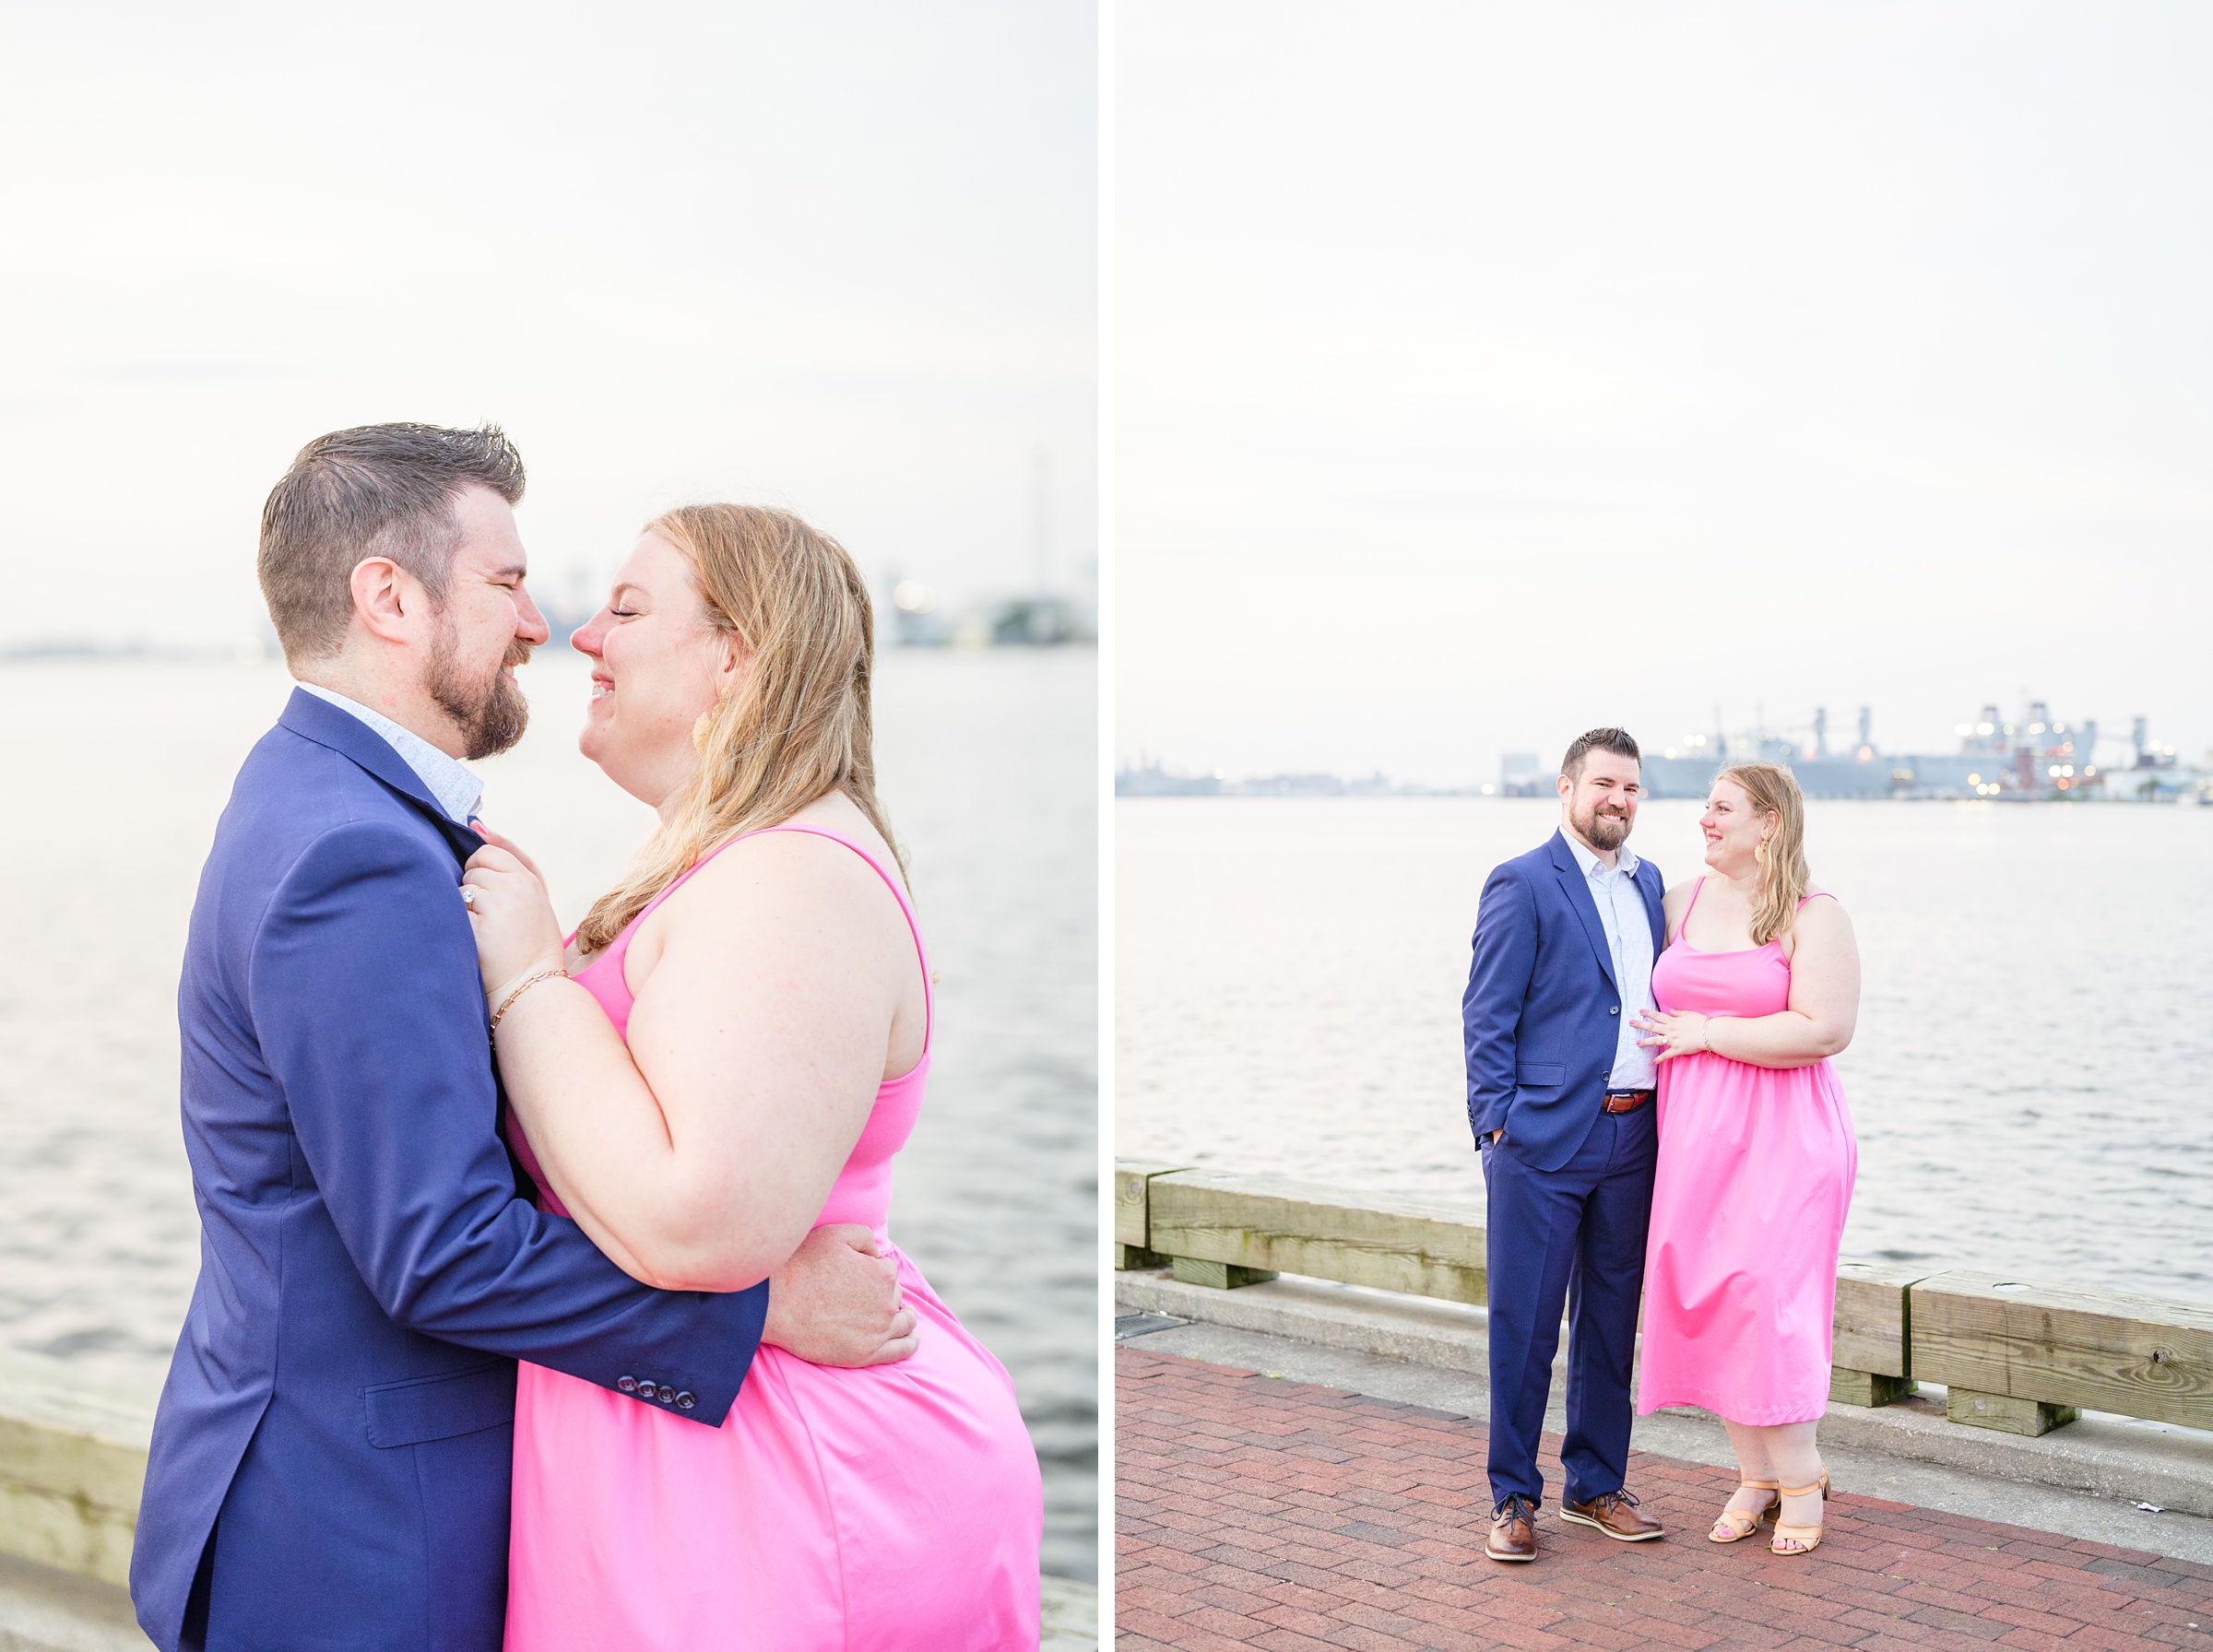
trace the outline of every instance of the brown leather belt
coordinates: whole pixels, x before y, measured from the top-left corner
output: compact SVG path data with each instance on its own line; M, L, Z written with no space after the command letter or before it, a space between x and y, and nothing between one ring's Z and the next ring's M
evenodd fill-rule
M1624 1114L1633 1112L1646 1103L1655 1093L1651 1088L1633 1091L1608 1092L1604 1095L1602 1104L1604 1111L1610 1114Z

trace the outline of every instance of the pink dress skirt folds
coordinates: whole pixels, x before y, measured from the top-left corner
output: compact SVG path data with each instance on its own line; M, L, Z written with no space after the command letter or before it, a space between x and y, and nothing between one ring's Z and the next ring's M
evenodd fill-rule
M898 1265L906 1302L919 1316L919 1351L905 1362L862 1369L822 1368L763 1345L724 1425L715 1430L644 1406L612 1391L526 1363L520 1366L515 1423L507 1652L999 1652L1039 1644L1040 1472L1006 1371L963 1327L887 1235L892 1162L916 1124L929 1062L929 1037L917 1068L881 1087L871 1115L816 1223L863 1223ZM623 1032L633 1002L621 972L633 925L577 975ZM837 841L870 861L915 921L901 883L855 842L834 833L786 826ZM543 1185L527 1141L514 1132L518 1156ZM549 1190L543 1207L566 1214Z
M1751 1066L1708 1052L1670 1057L1658 1068L1659 1151L1647 1252L1638 1410L1690 1403L1739 1423L1765 1426L1818 1419L1828 1403L1836 1264L1856 1172L1856 1142L1845 1100L1829 1060L1788 1069ZM1787 1009L1792 972L1778 941L1750 950L1708 953L1686 944L1679 934L1655 964L1651 985L1661 1009L1757 1019Z

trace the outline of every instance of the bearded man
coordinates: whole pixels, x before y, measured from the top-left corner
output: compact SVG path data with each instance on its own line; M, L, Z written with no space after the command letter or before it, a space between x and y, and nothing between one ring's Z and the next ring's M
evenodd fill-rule
M1487 1556L1507 1563L1533 1561L1544 1483L1536 1463L1564 1301L1570 1315L1562 1519L1627 1542L1663 1536L1624 1487L1631 1426L1631 1377L1657 1152L1654 1057L1640 1043L1632 1018L1653 1009L1651 968L1664 943L1663 881L1657 868L1625 848L1642 793L1639 746L1624 730L1605 726L1582 735L1568 746L1557 782L1562 826L1545 844L1494 868L1481 895L1463 1011L1469 1122L1478 1142L1485 1183L1490 1400L1488 1473L1495 1501Z
M505 1146L475 945L460 885L481 787L463 761L503 750L522 738L528 706L512 673L550 633L526 586L527 557L512 514L526 480L520 457L501 431L395 424L337 431L306 446L266 501L258 555L263 592L298 689L241 769L198 886L180 990L183 1136L202 1224L202 1267L156 1418L130 1575L139 1622L160 1652L271 1652L302 1647L385 1652L498 1652L503 1634L517 1358L612 1388L646 1369L687 1389L680 1416L713 1429L724 1421L763 1339L820 1364L864 1365L912 1352L914 1319L866 1228L821 1227L770 1281L729 1294L650 1290L602 1256L574 1221L542 1212Z

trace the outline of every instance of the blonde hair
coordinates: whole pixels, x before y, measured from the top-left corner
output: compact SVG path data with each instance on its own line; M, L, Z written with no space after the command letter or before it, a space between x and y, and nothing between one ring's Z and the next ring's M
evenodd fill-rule
M622 880L596 903L576 933L586 953L603 949L663 890L707 854L740 834L781 824L809 804L840 791L858 807L891 848L904 879L907 867L876 796L872 753L873 613L866 582L844 548L789 513L756 506L705 504L672 509L645 526L681 550L691 562L709 629L734 638L751 657L751 669L740 687L702 715L692 736L702 760L666 824L648 840Z
M1715 779L1731 781L1744 790L1757 812L1776 816L1778 828L1756 850L1759 868L1758 890L1752 916L1749 938L1759 947L1789 931L1810 883L1810 874L1804 852L1804 797L1793 776L1786 769L1767 762L1726 766Z

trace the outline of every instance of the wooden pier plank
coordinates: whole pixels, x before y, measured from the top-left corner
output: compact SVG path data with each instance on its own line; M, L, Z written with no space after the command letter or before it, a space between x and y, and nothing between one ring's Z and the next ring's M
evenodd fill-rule
M1982 1403L1959 1421L2030 1430L2060 1425L2078 1408L2213 1429L2213 1308L1959 1270L1933 1273L1912 1264L1846 1261L1839 1266L1831 1395L1849 1403L1880 1404L1911 1391L1915 1381L1940 1383ZM1185 1168L1161 1162L1122 1161L1117 1167L1117 1252L1124 1266L1183 1265L1177 1271L1229 1286L1284 1272L1475 1305L1485 1304L1485 1234L1478 1206L1355 1190L1279 1177Z
M1865 1408L1876 1408L1894 1403L1916 1391L1917 1384L1910 1379L1837 1365L1832 1367L1829 1398L1832 1404L1845 1404Z
M1927 1267L1887 1262L1844 1261L1839 1265L1834 1316L1833 1363L1839 1367L1895 1378L1911 1378L1909 1288L1934 1271Z
M2004 1275L1954 1269L1923 1280L1911 1286L1911 1375L1984 1396L2107 1411L2200 1428L2213 1428L2213 1308L2010 1279Z
M1947 1393L1947 1419L1954 1423L1992 1429L2035 1438L2079 1419L2079 1409L1999 1395L1990 1395L1954 1386Z
M1115 1169L1115 1191L1114 1240L1120 1245L1141 1252L1151 1249L1148 1241L1148 1184L1152 1177L1190 1168L1185 1165L1166 1162L1117 1159Z
M1485 1303L1485 1232L1474 1207L1444 1201L1350 1190L1279 1177L1203 1170L1153 1176L1148 1186L1150 1250L1166 1255L1288 1273L1480 1305Z
M1274 1271L1251 1268L1237 1265L1180 1257L1170 1258L1171 1272L1178 1281L1219 1290L1232 1290L1273 1280L1279 1276Z

